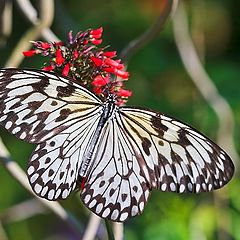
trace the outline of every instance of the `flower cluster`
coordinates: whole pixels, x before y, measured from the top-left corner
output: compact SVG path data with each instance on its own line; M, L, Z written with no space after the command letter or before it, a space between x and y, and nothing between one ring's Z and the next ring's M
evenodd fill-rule
M33 42L33 49L23 52L24 56L30 57L36 54L40 54L45 57L48 57L48 61L44 63L44 67L41 69L48 71L53 71L64 76L67 76L83 85L104 99L111 93L115 95L119 105L124 104L132 93L128 90L123 89L123 82L127 80L130 74L124 70L124 66L119 59L113 59L117 56L116 51L106 51L106 47L101 49L99 46L102 42L102 35L103 29L99 28L97 29L90 29L83 32L78 32L74 37L71 31L69 33L67 42L43 42L39 41Z

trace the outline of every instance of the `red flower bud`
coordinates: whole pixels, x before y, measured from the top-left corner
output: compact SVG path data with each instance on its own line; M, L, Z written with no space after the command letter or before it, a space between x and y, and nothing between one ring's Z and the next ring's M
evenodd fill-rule
M77 50L76 49L73 53L73 59L76 60L78 58L79 54Z
M46 50L50 48L50 44L46 42L41 42L41 48L45 49Z
M117 56L116 55L116 51L107 51L109 52L105 52L104 51L103 56L110 58Z
M103 29L101 26L100 28L91 30L90 33L93 38L101 38L103 30Z
M97 87L92 90L97 94L101 94L103 92L102 87Z
M105 63L99 58L95 57L90 57L90 58L94 63L97 67L101 66Z
M84 40L83 43L85 45L89 44L88 43L88 40Z
M55 67L52 65L48 66L46 66L41 69L47 71L52 71Z
M116 68L114 74L115 72L115 74L123 79L127 80L129 77L129 73L125 71L117 69Z
M115 68L109 67L107 67L103 69L105 71L109 73L115 73Z
M97 39L93 38L91 41L93 44L98 45L102 43L102 39Z
M109 83L109 78L107 77L103 77L100 75L99 75L95 77L91 84L94 86L104 86Z
M124 98L129 97L133 94L132 93L131 91L120 88L117 92L117 95L120 97L126 97Z
M64 44L64 42L60 41L59 42L55 42L55 45L58 46L63 46Z
M34 50L24 51L23 54L25 57L30 57L36 54L36 50L32 49Z
M62 75L64 76L68 76L68 75L70 68L69 64L67 63L64 67L62 71Z
M122 64L121 64L118 62L109 58L107 58L106 60L105 58L105 63L110 66L120 69L121 69L125 66Z
M62 53L60 49L57 49L56 52L56 64L58 65L62 65L62 63L66 60L62 57Z

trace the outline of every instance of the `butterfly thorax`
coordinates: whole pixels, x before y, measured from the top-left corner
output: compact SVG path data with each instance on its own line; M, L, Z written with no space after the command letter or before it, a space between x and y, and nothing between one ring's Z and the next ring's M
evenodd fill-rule
M118 107L115 103L115 101L114 97L110 96L107 100L103 105L102 113L96 129L84 153L81 166L80 165L79 175L81 178L87 176L90 166L92 166L93 165L92 158L95 148L96 147L99 140L99 138L104 127L108 120L110 120L113 115L114 117L114 112L116 111Z

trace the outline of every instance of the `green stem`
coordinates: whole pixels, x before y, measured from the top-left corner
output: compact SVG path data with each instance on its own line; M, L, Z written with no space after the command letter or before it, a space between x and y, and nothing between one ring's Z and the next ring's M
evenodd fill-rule
M105 219L105 223L107 231L108 237L109 240L115 240L113 232L112 227L110 223L111 222Z

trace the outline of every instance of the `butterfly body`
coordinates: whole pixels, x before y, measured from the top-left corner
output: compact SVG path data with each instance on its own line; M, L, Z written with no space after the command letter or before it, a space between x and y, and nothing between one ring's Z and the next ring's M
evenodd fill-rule
M93 153L99 140L99 138L103 128L107 121L111 119L111 115L112 117L114 112L118 108L112 96L110 96L107 101L103 104L103 108L102 113L95 131L93 136L88 145L88 147L85 152L83 156L82 163L80 167L79 174L80 178L86 177L86 176L88 172L88 168L94 163L91 163Z
M151 190L155 189L180 193L187 192L198 193L211 191L222 187L232 178L234 171L234 165L227 153L209 139L195 129L180 121L159 112L141 108L122 106L115 105L115 95L110 95L105 103L92 93L72 80L49 72L29 69L1 69L0 74L0 124L17 137L25 141L37 144L28 163L27 173L30 184L33 190L38 196L51 200L66 199L72 191L78 187L79 181L82 181L80 196L83 202L91 211L104 218L121 222L142 212L149 198Z

